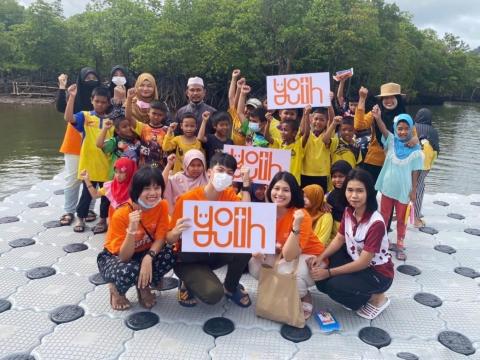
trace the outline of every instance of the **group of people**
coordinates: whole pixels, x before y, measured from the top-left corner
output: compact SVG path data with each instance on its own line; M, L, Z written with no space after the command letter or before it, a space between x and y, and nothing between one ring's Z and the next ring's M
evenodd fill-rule
M157 301L152 290L159 285L163 275L172 269L179 278L178 301L181 306L192 307L199 301L214 305L225 296L240 307L249 307L253 301L239 281L246 270L257 279L263 264L275 265L279 272L296 272L298 295L301 299L305 318L309 318L314 310L309 288L313 286L364 318L373 319L389 306L389 300L384 294L392 284L394 273L391 252L400 260L406 259L404 248L407 224L406 213L413 206L415 214L415 226L424 226L421 210L425 178L439 150L438 135L431 123L431 112L427 109L420 110L414 120L407 114L400 85L392 83L382 85L377 104L367 113L365 107L368 90L361 86L358 96L345 96L343 92L346 76L340 76L337 94L331 93L331 107L325 108L305 107L301 113L295 109L269 110L265 101L249 96L251 89L239 70L233 70L229 86L227 111L217 110L204 102L206 89L202 79L194 76L188 80L186 91L188 103L173 114L160 98L154 76L143 72L133 84L123 66L114 66L106 86L92 67L82 69L75 84L67 86L67 75L60 75L57 109L64 113L67 127L61 150L65 156L65 213L60 220L63 225L74 224L73 231L85 232L86 222L95 220L95 199L100 198L100 219L93 229L95 233L106 232L104 247L97 260L100 273L109 284L111 307L117 310L129 309L130 303L125 295L129 288L136 287L140 304L149 309ZM183 214L183 203L188 200L215 201L269 202L276 204L276 254L195 253L182 251L182 233L193 225ZM291 166L276 174L267 186L253 183L247 168L238 169L236 158L222 151L225 144L290 150ZM387 233L394 209L397 217L397 242L389 241ZM227 272L223 284L215 274L214 269L227 265ZM241 181L233 181L236 171L240 169ZM381 193L380 212L377 200L377 191Z

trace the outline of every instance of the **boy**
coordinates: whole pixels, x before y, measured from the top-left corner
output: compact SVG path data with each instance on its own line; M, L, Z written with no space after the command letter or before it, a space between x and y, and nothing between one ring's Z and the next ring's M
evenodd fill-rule
M251 256L250 254L202 253L189 253L179 251L177 258L177 264L173 270L182 282L178 291L178 300L180 305L188 307L197 305L195 297L208 304L216 304L225 296L241 307L247 307L251 305L250 298L239 281L246 266ZM181 233L188 228L190 219L183 218L183 202L187 200L204 201L240 201L232 187L233 176L237 168L237 163L234 157L225 153L216 153L211 159L208 171L209 183L205 186L194 189L177 198L170 224L170 230L167 236L167 241L173 243L180 240L181 246ZM243 177L242 197L245 202L250 202L249 188L250 182L248 171L242 169ZM225 281L223 285L213 271L225 265L228 267Z
M110 94L108 89L103 87L97 87L92 92L92 99L93 111L82 111L74 114L73 111L75 100L77 93L77 85L73 84L68 89L69 96L65 112L65 120L71 124L81 133L83 138L81 146L78 175L84 168L89 174L92 182L91 186L95 187L102 186L104 182L109 180L109 171L111 167L109 158L96 145L96 141L104 126L106 112L110 105ZM77 213L78 219L73 229L76 233L85 231L85 219L88 213L89 205L92 198L84 181L82 192L77 208ZM93 230L94 234L105 232L107 228L106 220L108 215L109 202L106 197L102 197L100 208L100 220ZM113 136L113 131L109 129L106 133L110 136Z
M233 141L229 136L229 132L231 121L231 117L227 112L221 111L216 111L211 117L211 123L215 131L215 134L205 134L207 124L210 118L210 113L206 112L202 114L202 123L197 136L197 139L202 142L206 153L207 164L216 152L223 152L223 148L225 144L229 145L233 145Z
M360 149L355 142L354 137L354 121L352 117L348 116L343 117L341 116L336 116L333 121L329 126L323 136L323 141L327 147L330 147L330 151L332 155L332 164L339 160L346 160L354 169L362 160L362 155ZM340 136L336 135L332 137L333 132L337 126L340 126L339 131Z

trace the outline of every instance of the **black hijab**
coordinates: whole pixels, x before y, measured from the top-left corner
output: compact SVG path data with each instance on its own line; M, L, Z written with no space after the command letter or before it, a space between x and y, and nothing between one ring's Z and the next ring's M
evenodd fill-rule
M420 140L427 139L430 143L433 149L439 153L440 151L439 140L439 136L437 130L433 127L432 122L432 113L429 109L425 108L421 108L416 114L414 119L418 137Z
M77 95L75 99L74 109L74 113L82 111L86 111L93 110L93 106L91 102L91 94L94 88L100 85L99 75L97 73L94 69L89 67L86 67L81 69L76 81L77 87ZM86 78L88 74L92 74L96 76L97 80L85 82L85 78Z
M381 112L382 119L386 126L388 130L392 133L394 133L394 118L398 115L406 112L405 104L403 99L401 95L394 95L397 100L397 106L391 110L387 109L383 106L383 102L380 97L379 105ZM383 149L383 145L381 141L382 134L376 123L377 122L373 122L374 126L375 134L377 141Z
M120 65L116 65L111 69L109 81L108 85L111 97L112 99L114 95L114 88L117 86L112 82L113 74L118 70L119 70L123 73L126 80L125 87L127 90L132 87L132 84L128 75L128 71L124 66Z

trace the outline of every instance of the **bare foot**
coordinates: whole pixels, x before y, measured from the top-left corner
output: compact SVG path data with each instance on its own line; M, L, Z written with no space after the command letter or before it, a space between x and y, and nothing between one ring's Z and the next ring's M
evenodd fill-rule
M110 283L109 285L110 295L110 301L112 309L121 311L130 308L131 306L130 302L128 300L125 295L121 295L116 288L114 284Z
M306 292L308 293L303 297L301 299L305 319L307 320L311 317L313 310L313 302L312 297L310 292Z
M376 307L381 307L387 300L387 299L384 293L380 293L382 294L373 294L369 300L368 302Z
M150 287L147 287L142 289L138 288L137 289L138 300L141 306L148 309L152 308L156 303L156 295L151 291Z

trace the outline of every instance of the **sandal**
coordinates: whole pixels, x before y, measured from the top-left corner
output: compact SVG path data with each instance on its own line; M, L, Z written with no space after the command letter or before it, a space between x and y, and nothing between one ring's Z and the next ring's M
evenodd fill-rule
M392 252L394 252L398 251L398 249L397 244L393 243L390 243L389 246L388 250Z
M124 294L123 296L119 294L117 290L113 288L114 286L113 284L109 284L110 294L110 304L113 310L122 311L129 309L131 305L127 298L126 298ZM121 300L125 300L126 301L122 304L118 304L114 305L113 300L114 296L117 296L121 298Z
M96 224L92 231L93 231L94 234L99 234L104 233L108 230L108 226L106 222L100 222Z
M191 292L186 288L183 282L180 282L178 289L177 295L177 299L180 305L184 307L193 307L197 305L197 302L195 298Z
M302 306L304 314L305 321L306 320L307 320L312 316L313 310L313 305L310 303L306 302L302 302Z
M62 215L59 221L62 226L67 226L71 225L72 222L74 218L74 214L72 213L67 213L63 215Z
M364 305L358 310L355 312L361 317L370 320L374 319L384 311L390 304L390 300L388 297L385 302L379 307L377 307L369 303L368 302Z
M86 218L85 219L86 222L92 222L96 220L97 219L97 215L94 211L90 210L89 210Z
M143 289L139 289L137 286L136 291L137 289L137 295L139 304L143 307L147 309L150 309L156 305L156 296L150 291L150 294L147 296L143 295L142 297L141 293ZM147 298L150 297L151 302L148 303L149 299ZM144 288L149 290L151 289L148 288Z
M250 306L251 304L251 300L248 294L249 293L246 293L244 288L243 285L239 284L234 292L230 294L226 293L225 292L225 296L230 300L239 306L245 308ZM244 300L246 299L248 300L247 304L241 301Z
M405 261L407 258L407 257L405 253L403 248L398 248L398 250L396 252L396 259L401 261Z
M73 231L77 233L81 233L85 231L85 226L86 228L84 221L79 219L79 220L75 226L73 227Z

